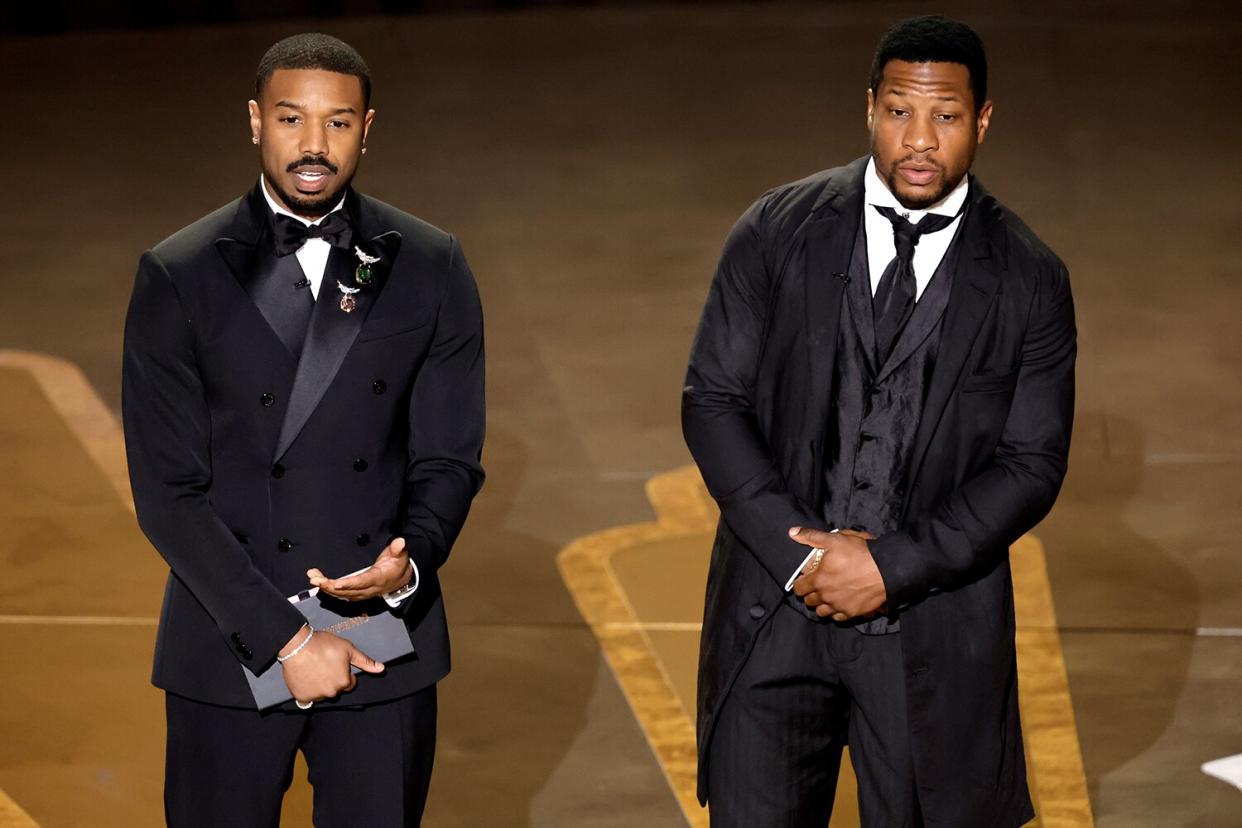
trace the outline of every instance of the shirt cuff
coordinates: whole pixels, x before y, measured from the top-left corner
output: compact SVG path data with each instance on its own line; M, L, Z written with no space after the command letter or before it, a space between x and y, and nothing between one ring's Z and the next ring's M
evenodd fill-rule
M410 596L417 590L419 583L419 571L417 566L411 558L410 563L412 571L412 576L410 581L404 586L398 589L383 595L384 600L389 606L394 608L399 607L402 601Z
M788 592L792 589L793 584L803 571L816 553L816 549L812 549L803 560L787 581L785 585L785 591Z

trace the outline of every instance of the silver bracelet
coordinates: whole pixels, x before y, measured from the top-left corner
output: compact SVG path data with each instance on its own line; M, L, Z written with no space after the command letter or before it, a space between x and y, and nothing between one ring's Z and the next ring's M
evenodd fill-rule
M284 663L295 656L307 646L315 634L315 629L308 624L305 624L309 631L304 640L300 643L288 654L283 656L277 655L276 660L280 663Z

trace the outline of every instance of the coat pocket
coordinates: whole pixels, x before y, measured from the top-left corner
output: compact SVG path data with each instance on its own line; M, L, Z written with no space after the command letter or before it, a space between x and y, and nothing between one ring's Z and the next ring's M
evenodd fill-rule
M1001 374L974 374L966 378L961 388L961 393L992 393L1010 390L1016 383L1019 370L1015 369Z

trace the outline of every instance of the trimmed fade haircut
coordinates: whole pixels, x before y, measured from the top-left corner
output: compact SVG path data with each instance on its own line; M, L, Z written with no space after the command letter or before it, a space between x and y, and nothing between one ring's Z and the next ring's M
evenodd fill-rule
M364 99L364 110L369 108L371 93L371 82L369 68L359 53L347 43L329 35L318 33L302 33L285 38L270 47L259 62L255 85L256 100L260 98L264 89L274 72L281 69L309 69L329 71L357 77L361 83Z
M936 62L957 63L965 66L969 72L975 111L977 115L987 99L987 61L984 46L978 34L969 26L959 21L937 15L912 18L895 23L880 39L871 65L870 88L873 94L877 94L886 64L894 59L914 63Z

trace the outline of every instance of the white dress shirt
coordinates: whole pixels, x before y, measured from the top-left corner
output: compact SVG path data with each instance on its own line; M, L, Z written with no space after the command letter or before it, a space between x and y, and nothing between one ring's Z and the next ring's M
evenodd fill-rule
M954 221L941 230L921 235L914 250L913 265L916 284L915 300L920 299L951 243L961 220L960 212L968 193L968 176L964 176L955 188L941 200L923 210L914 210L903 207L876 172L874 159L869 159L864 176L864 206L863 211L871 291L874 296L883 273L896 254L893 224L874 207L889 207L904 215L912 223L917 223L928 213L956 217ZM788 591L815 554L812 550L788 579L784 588Z
M313 297L317 298L325 270L331 246L327 241L321 238L308 238L295 254L308 281ZM261 188L269 206L274 213L291 217L307 226L318 225L328 214L312 221L291 212L273 198L267 187L264 177L260 175ZM334 212L342 209L346 197L342 198L330 212Z
M323 238L308 238L295 254L316 300L326 267L331 245ZM419 572L416 564L410 559L412 573L411 578L407 585L383 596L386 602L394 608L399 606L402 601L417 590L419 583ZM308 220L289 211L273 198L268 190L264 177L261 173L260 186L270 208L275 214L289 216L308 226L315 225L321 222L327 214L314 221ZM342 209L346 199L343 195L341 199L329 213Z

